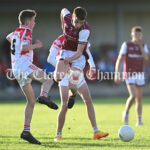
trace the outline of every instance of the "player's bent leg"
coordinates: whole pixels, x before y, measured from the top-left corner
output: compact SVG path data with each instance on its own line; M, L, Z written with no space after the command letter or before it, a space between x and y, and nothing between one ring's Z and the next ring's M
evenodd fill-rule
M68 108L71 109L74 105L77 91L77 89L74 85L70 83L69 86L69 95L68 104Z
M136 86L136 94L137 92L136 97L136 105L137 119L136 126L144 125L144 123L142 121L142 88L144 87L140 86Z
M90 121L93 128L94 136L93 134L93 139L99 139L105 137L109 135L108 133L104 133L104 132L98 130L96 122L94 107L92 101L91 95L90 95L88 87L86 83L82 85L78 90L78 91L80 95L84 101L86 105L87 109L88 116Z
M66 73L67 73L69 68L70 68L70 66L68 63L67 66L64 62L64 60L59 60L56 65L56 67L54 73L54 80L57 82L61 81L64 77Z
M28 76L32 79L38 81L42 83L41 87L41 91L40 95L37 99L37 100L39 103L47 105L49 108L57 110L55 109L58 109L58 107L55 103L50 100L50 97L48 97L48 94L50 90L52 85L53 85L53 80L49 78L48 74L47 76L45 72L40 69L38 69L31 74Z
M77 88L81 87L85 82L84 75L83 76L83 72L80 67L80 70L78 66L78 68L74 67L70 67L72 68L69 70L69 86L70 90L69 93L68 108L70 109L74 106L77 90Z
M34 92L30 83L27 83L26 85L22 87L22 90L24 94L25 95L27 100L27 104L25 110L25 115L24 124L24 128L23 132L22 132L20 137L25 140L33 144L41 144L38 140L34 138L30 132L30 125L32 117L34 107L36 99L35 101L35 99Z
M62 138L61 139L62 135L62 130L65 122L65 118L67 110L68 95L69 88L66 86L59 86L61 99L61 109L58 115L57 126L57 132L56 136L54 140L56 142L60 141Z
M129 114L129 111L132 105L135 101L136 93L135 84L126 84L128 90L129 96L126 102L125 109L122 114L122 120L126 126L127 125L129 124L129 116L128 118Z

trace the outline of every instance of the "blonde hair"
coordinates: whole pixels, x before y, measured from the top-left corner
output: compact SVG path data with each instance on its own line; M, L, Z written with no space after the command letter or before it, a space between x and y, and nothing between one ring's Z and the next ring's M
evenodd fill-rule
M142 27L140 26L134 26L131 30L131 32L142 32Z

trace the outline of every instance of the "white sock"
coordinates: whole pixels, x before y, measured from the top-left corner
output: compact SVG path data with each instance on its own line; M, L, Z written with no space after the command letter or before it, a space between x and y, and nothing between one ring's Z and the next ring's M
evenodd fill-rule
M142 122L142 116L140 115L137 116L137 121L140 122Z
M94 134L97 130L98 132L98 127L96 126L94 127L93 128L93 129Z
M62 136L62 132L57 132L56 136Z

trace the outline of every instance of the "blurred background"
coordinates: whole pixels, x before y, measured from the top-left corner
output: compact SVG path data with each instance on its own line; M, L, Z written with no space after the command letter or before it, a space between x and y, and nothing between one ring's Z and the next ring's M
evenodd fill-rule
M75 7L80 6L85 7L88 13L88 17L87 20L92 29L92 33L90 39L91 47L90 49L97 67L99 69L103 72L113 72L114 70L116 59L122 43L130 40L130 32L132 27L138 25L142 26L144 35L143 41L150 46L150 42L149 38L150 34L150 0L144 0L140 1L138 0L71 0L0 0L0 99L19 99L24 97L17 82L15 80L11 81L6 78L6 73L8 68L11 68L10 59L10 46L6 38L9 33L13 31L19 26L18 21L18 15L21 10L26 9L35 9L38 14L36 20L36 25L33 32L33 42L38 39L44 44L42 49L35 50L34 63L39 67L51 72L55 69L49 64L47 64L47 58L51 44L58 36L62 34L61 24L60 19L60 12L63 7L68 8L71 12ZM92 96L97 97L127 96L128 95L125 83L123 81L120 85L116 85L112 80L106 80L104 81L88 81L89 87L91 91ZM145 62L146 82L146 86L144 89L144 95L150 96L150 62ZM50 93L54 98L59 98L59 93L58 88L56 82ZM40 84L33 82L34 92L35 90L36 95L39 95L40 89Z

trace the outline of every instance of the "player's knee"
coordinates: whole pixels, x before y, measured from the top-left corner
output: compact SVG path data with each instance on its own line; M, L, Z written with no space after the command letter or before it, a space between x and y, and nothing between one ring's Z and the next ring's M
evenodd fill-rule
M136 97L136 101L137 103L141 103L142 102L142 98L140 97Z
M31 99L33 100L28 100L28 104L30 107L34 107L36 101L34 100L36 99Z
M57 82L61 81L60 75L56 72L54 72L54 80Z
M67 102L63 102L61 105L62 108L67 108L68 103Z
M90 97L85 99L84 100L85 104L88 105L93 105L92 100Z
M130 98L132 101L135 100L136 96L136 94L132 94L131 96L130 94Z
M57 82L60 82L62 80L59 75L55 75L57 76L54 76L54 80Z
M53 79L57 82L60 82L62 80L59 78L55 78Z

